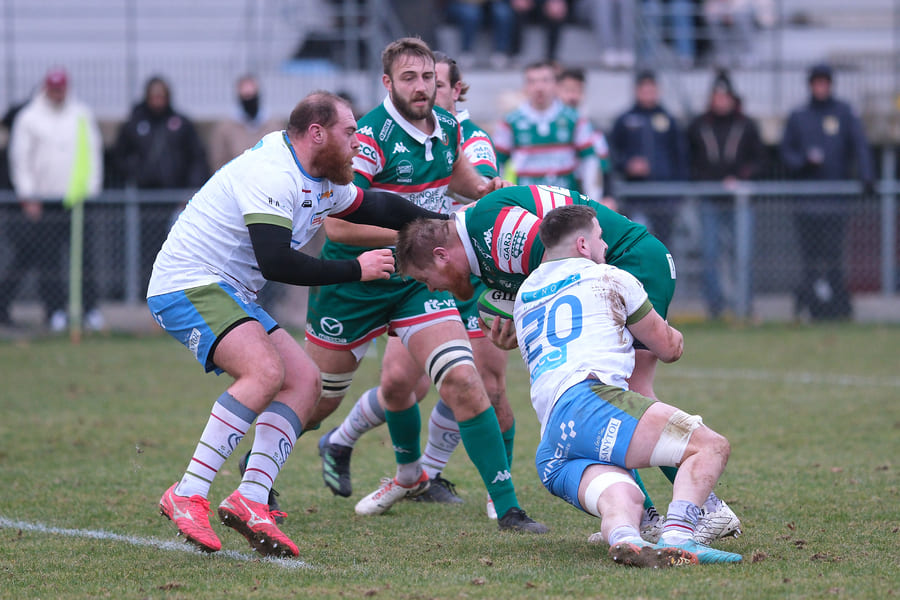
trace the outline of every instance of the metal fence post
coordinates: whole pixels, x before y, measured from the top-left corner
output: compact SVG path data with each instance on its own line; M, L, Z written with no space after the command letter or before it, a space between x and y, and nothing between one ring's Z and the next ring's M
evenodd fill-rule
M735 283L736 287L735 300L735 311L737 319L744 320L750 317L751 311L752 252L753 218L751 201L749 191L744 186L740 186L735 193Z
M883 187L881 198L881 270L882 293L885 297L892 296L897 286L896 259L897 238L896 225L897 220L896 199L896 151L894 146L886 146L882 155L882 183Z
M123 274L125 287L125 299L128 304L138 304L141 290L140 283L140 253L141 241L139 196L135 186L129 185L125 190L125 225L123 233L124 237L125 262Z

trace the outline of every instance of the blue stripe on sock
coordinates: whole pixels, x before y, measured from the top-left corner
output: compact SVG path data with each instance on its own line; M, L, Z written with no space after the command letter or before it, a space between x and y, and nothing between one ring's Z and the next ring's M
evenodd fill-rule
M241 419L248 423L253 423L257 416L255 412L242 404L229 393L226 391L218 398L216 402L221 405L227 410Z
M282 417L290 424L294 431L295 438L299 437L303 430L301 422L297 414L289 407L284 403L272 401L265 411L274 413Z

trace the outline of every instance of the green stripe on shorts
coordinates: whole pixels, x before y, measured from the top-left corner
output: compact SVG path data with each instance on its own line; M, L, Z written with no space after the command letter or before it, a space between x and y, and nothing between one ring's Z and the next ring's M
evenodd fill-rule
M217 283L207 285L185 290L185 295L195 308L209 327L217 339L220 335L237 322L250 318L246 311Z
M619 387L598 383L591 386L591 391L607 403L615 407L638 420L644 413L656 400L651 399L631 390L625 390Z

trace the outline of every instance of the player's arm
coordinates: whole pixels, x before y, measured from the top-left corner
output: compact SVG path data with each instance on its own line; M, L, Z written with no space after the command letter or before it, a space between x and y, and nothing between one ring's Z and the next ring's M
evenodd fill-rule
M398 195L388 192L364 189L362 202L353 212L342 215L338 218L327 218L325 224L326 233L332 241L361 246L387 246L396 244L396 230L406 223L419 218L448 219L447 215L443 215L420 207ZM377 223L383 226L364 223Z
M464 153L460 153L454 165L449 185L449 190L454 193L469 198L478 199L490 192L510 184L497 177L489 180L478 173L468 158Z
M393 258L389 250L375 250L361 254L357 259L337 260L325 260L316 258L291 248L291 228L269 223L253 223L247 225L256 260L262 274L267 280L296 285L325 285L355 281L388 278L394 270Z
M648 300L643 307L630 316L626 324L631 333L661 360L666 363L674 362L680 358L683 352L683 336L680 331L670 326L652 307ZM643 316L632 322L633 318L639 316L643 312ZM644 313L648 305L650 310Z

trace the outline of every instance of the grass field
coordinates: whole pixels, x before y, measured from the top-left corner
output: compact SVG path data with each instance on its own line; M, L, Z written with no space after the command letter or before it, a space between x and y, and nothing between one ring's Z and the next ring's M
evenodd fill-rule
M322 486L315 431L302 438L276 485L290 517L283 528L300 546L300 560L257 560L242 537L217 523L224 551L210 556L192 551L174 536L174 527L157 513L158 498L184 470L214 399L228 383L227 377L205 376L186 350L164 336L92 338L75 347L60 339L0 344L0 598L400 598L886 598L900 596L900 328L835 324L816 327L768 326L740 329L709 325L686 325L686 353L680 363L660 367L656 388L662 399L703 416L706 423L730 438L734 453L717 491L743 519L744 536L718 545L745 555L745 564L650 572L616 567L602 549L585 542L600 523L546 493L532 463L539 429L528 399L527 376L519 356L510 355L509 391L518 420L513 473L522 506L552 529L546 536L502 535L484 515L484 488L461 448L444 472L467 502L454 508L403 502L381 517L357 518L352 505L394 469L386 427L365 436L353 456L354 497L338 499ZM336 424L358 393L377 382L378 360L364 360L350 397L327 425ZM231 457L212 488L213 507L237 485L236 457ZM658 506L666 507L670 488L658 472L645 472ZM424 401L423 421L434 402L434 393Z

